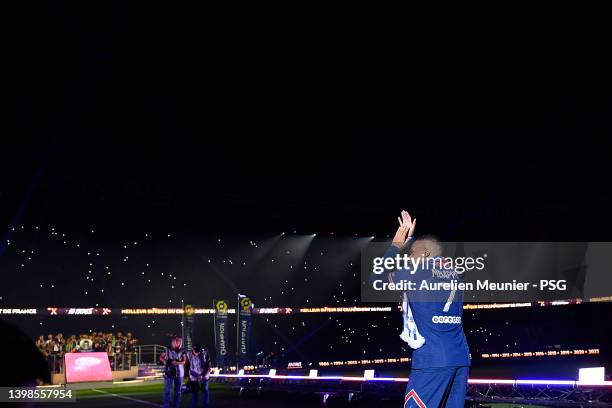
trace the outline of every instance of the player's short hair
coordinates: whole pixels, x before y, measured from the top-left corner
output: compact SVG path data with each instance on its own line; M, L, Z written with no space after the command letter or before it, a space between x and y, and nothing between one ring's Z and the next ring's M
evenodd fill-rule
M415 242L423 242L428 250L429 248L430 256L438 256L442 254L442 244L436 236L432 235L422 235L417 238Z

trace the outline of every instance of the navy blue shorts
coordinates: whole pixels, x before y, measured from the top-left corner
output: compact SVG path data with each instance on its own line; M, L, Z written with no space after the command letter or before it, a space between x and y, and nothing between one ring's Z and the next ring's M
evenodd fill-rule
M463 408L465 403L469 367L443 367L416 369L411 370L406 390L404 407L417 408Z

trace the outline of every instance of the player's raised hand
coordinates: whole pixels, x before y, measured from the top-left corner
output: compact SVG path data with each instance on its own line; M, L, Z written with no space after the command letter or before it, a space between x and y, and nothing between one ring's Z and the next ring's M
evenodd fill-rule
M416 223L416 218L413 220L410 215L407 211L403 210L401 213L401 217L398 217L399 226L394 237L392 244L398 248L402 249L406 244L409 238L413 236Z
M402 211L402 218L405 225L408 226L408 232L407 237L409 238L413 236L416 223L416 218L412 219L410 215L406 210Z

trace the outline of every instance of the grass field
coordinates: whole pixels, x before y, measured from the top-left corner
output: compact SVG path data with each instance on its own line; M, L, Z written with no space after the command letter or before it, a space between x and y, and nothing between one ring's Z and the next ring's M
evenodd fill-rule
M161 407L163 400L163 383L146 383L126 386L110 384L91 389L81 389L75 391L77 402L56 404L57 403L41 403L32 405L36 407L70 407L75 408L92 407L96 408L111 407L125 408L130 407ZM265 393L260 396L252 395L240 396L237 389L221 384L211 383L209 388L211 392L211 406L215 408L237 407L235 408L279 408L283 407L298 408L306 408L321 407L321 395L313 394L309 395L272 392ZM383 408L402 407L402 400L384 401L369 400L355 403L349 406L354 407ZM481 404L481 408L541 408L537 405L515 404ZM332 400L329 401L329 407L349 407L345 399ZM191 407L191 394L186 394L182 396L181 408Z
M104 386L99 388L75 390L77 402L65 403L44 403L34 404L35 407L71 407L75 408L88 407L100 408L105 407L161 407L163 400L163 384L158 383L124 386ZM292 395L272 393L262 396L249 395L241 397L237 389L222 385L211 383L209 389L211 393L211 406L220 408L229 407L266 407L275 408L286 407L297 408L316 407L320 406L320 396L314 395L310 396ZM182 396L181 408L191 407L191 394L186 394Z

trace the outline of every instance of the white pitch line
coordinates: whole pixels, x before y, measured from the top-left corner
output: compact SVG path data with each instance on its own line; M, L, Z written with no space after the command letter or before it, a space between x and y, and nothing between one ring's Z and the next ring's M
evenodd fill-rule
M148 401L138 399L126 396L124 396L104 391L97 389L91 389L94 391L112 396L123 399L128 400L139 403L156 407L162 407L162 405L158 404Z

